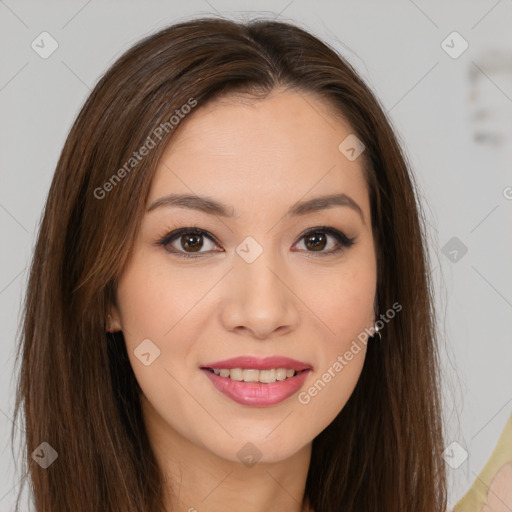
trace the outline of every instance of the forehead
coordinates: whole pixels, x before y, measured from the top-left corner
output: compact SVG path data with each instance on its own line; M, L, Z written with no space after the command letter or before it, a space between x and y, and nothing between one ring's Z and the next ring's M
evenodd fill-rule
M337 148L341 142L353 133L351 126L333 113L325 102L313 94L279 89L263 99L256 100L245 96L229 96L197 107L190 116L182 121L164 153L155 172L147 204L163 195L173 193L208 195L233 206L235 213L252 203L286 207L301 198L340 191L349 194L357 200L363 210L369 208L362 158L351 161Z

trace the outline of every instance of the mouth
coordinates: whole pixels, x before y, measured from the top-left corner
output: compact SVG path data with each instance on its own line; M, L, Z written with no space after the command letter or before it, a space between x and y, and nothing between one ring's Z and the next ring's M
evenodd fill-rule
M201 370L211 383L215 389L230 400L242 405L254 407L267 407L277 405L289 398L300 390L304 384L307 377L312 370L308 368L300 370L280 367L260 370L255 368L221 368L201 367Z

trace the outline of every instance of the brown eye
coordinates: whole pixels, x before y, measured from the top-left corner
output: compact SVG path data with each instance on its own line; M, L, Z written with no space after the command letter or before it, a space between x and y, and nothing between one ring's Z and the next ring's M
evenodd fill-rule
M181 228L169 233L159 240L157 244L164 247L167 252L187 258L196 258L214 251L223 253L222 249L218 250L218 244L215 238L206 231L195 227ZM355 243L355 238L350 238L336 229L328 227L319 227L311 229L300 237L300 241L303 241L305 249L299 252L312 253L318 253L314 256L327 256L338 253L351 246ZM206 240L206 250L202 250L205 246ZM208 243L212 245L208 249Z
M185 257L199 257L209 252L216 247L215 239L205 231L198 228L181 228L165 235L157 244L164 247L166 251ZM209 248L206 242L206 250L202 250L205 246L205 240L211 244Z
M324 249L327 244L327 237L321 233L314 233L305 237L305 244L307 248L313 251L320 251Z
M304 252L309 253L319 253L314 256L328 256L342 251L355 243L355 238L350 238L336 229L328 227L318 227L310 230L301 236L300 241L303 241L305 248ZM334 242L329 243L330 239Z
M180 239L181 246L186 250L190 249L192 251L196 252L200 250L203 245L202 235L194 234L189 234L185 235L182 235Z

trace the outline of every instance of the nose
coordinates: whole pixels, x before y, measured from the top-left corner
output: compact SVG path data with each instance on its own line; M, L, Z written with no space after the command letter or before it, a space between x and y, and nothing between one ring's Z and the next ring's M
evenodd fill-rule
M248 263L241 258L235 258L234 267L227 277L221 312L221 321L225 329L231 332L236 332L262 340L277 335L283 335L297 328L300 317L299 307L301 303L293 288L297 286L289 272L270 255L270 251L264 251L253 263Z

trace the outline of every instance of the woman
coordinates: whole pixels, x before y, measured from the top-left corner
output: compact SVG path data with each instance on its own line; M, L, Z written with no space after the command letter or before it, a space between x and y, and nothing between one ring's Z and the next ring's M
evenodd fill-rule
M72 127L60 157L44 211L27 290L20 349L21 371L15 414L23 409L27 428L27 457L37 511L220 510L228 506L246 511L446 511L446 490L435 323L422 217L411 175L394 133L376 98L349 64L333 50L302 29L289 24L262 20L246 23L207 18L176 24L142 40L118 59L97 84Z

